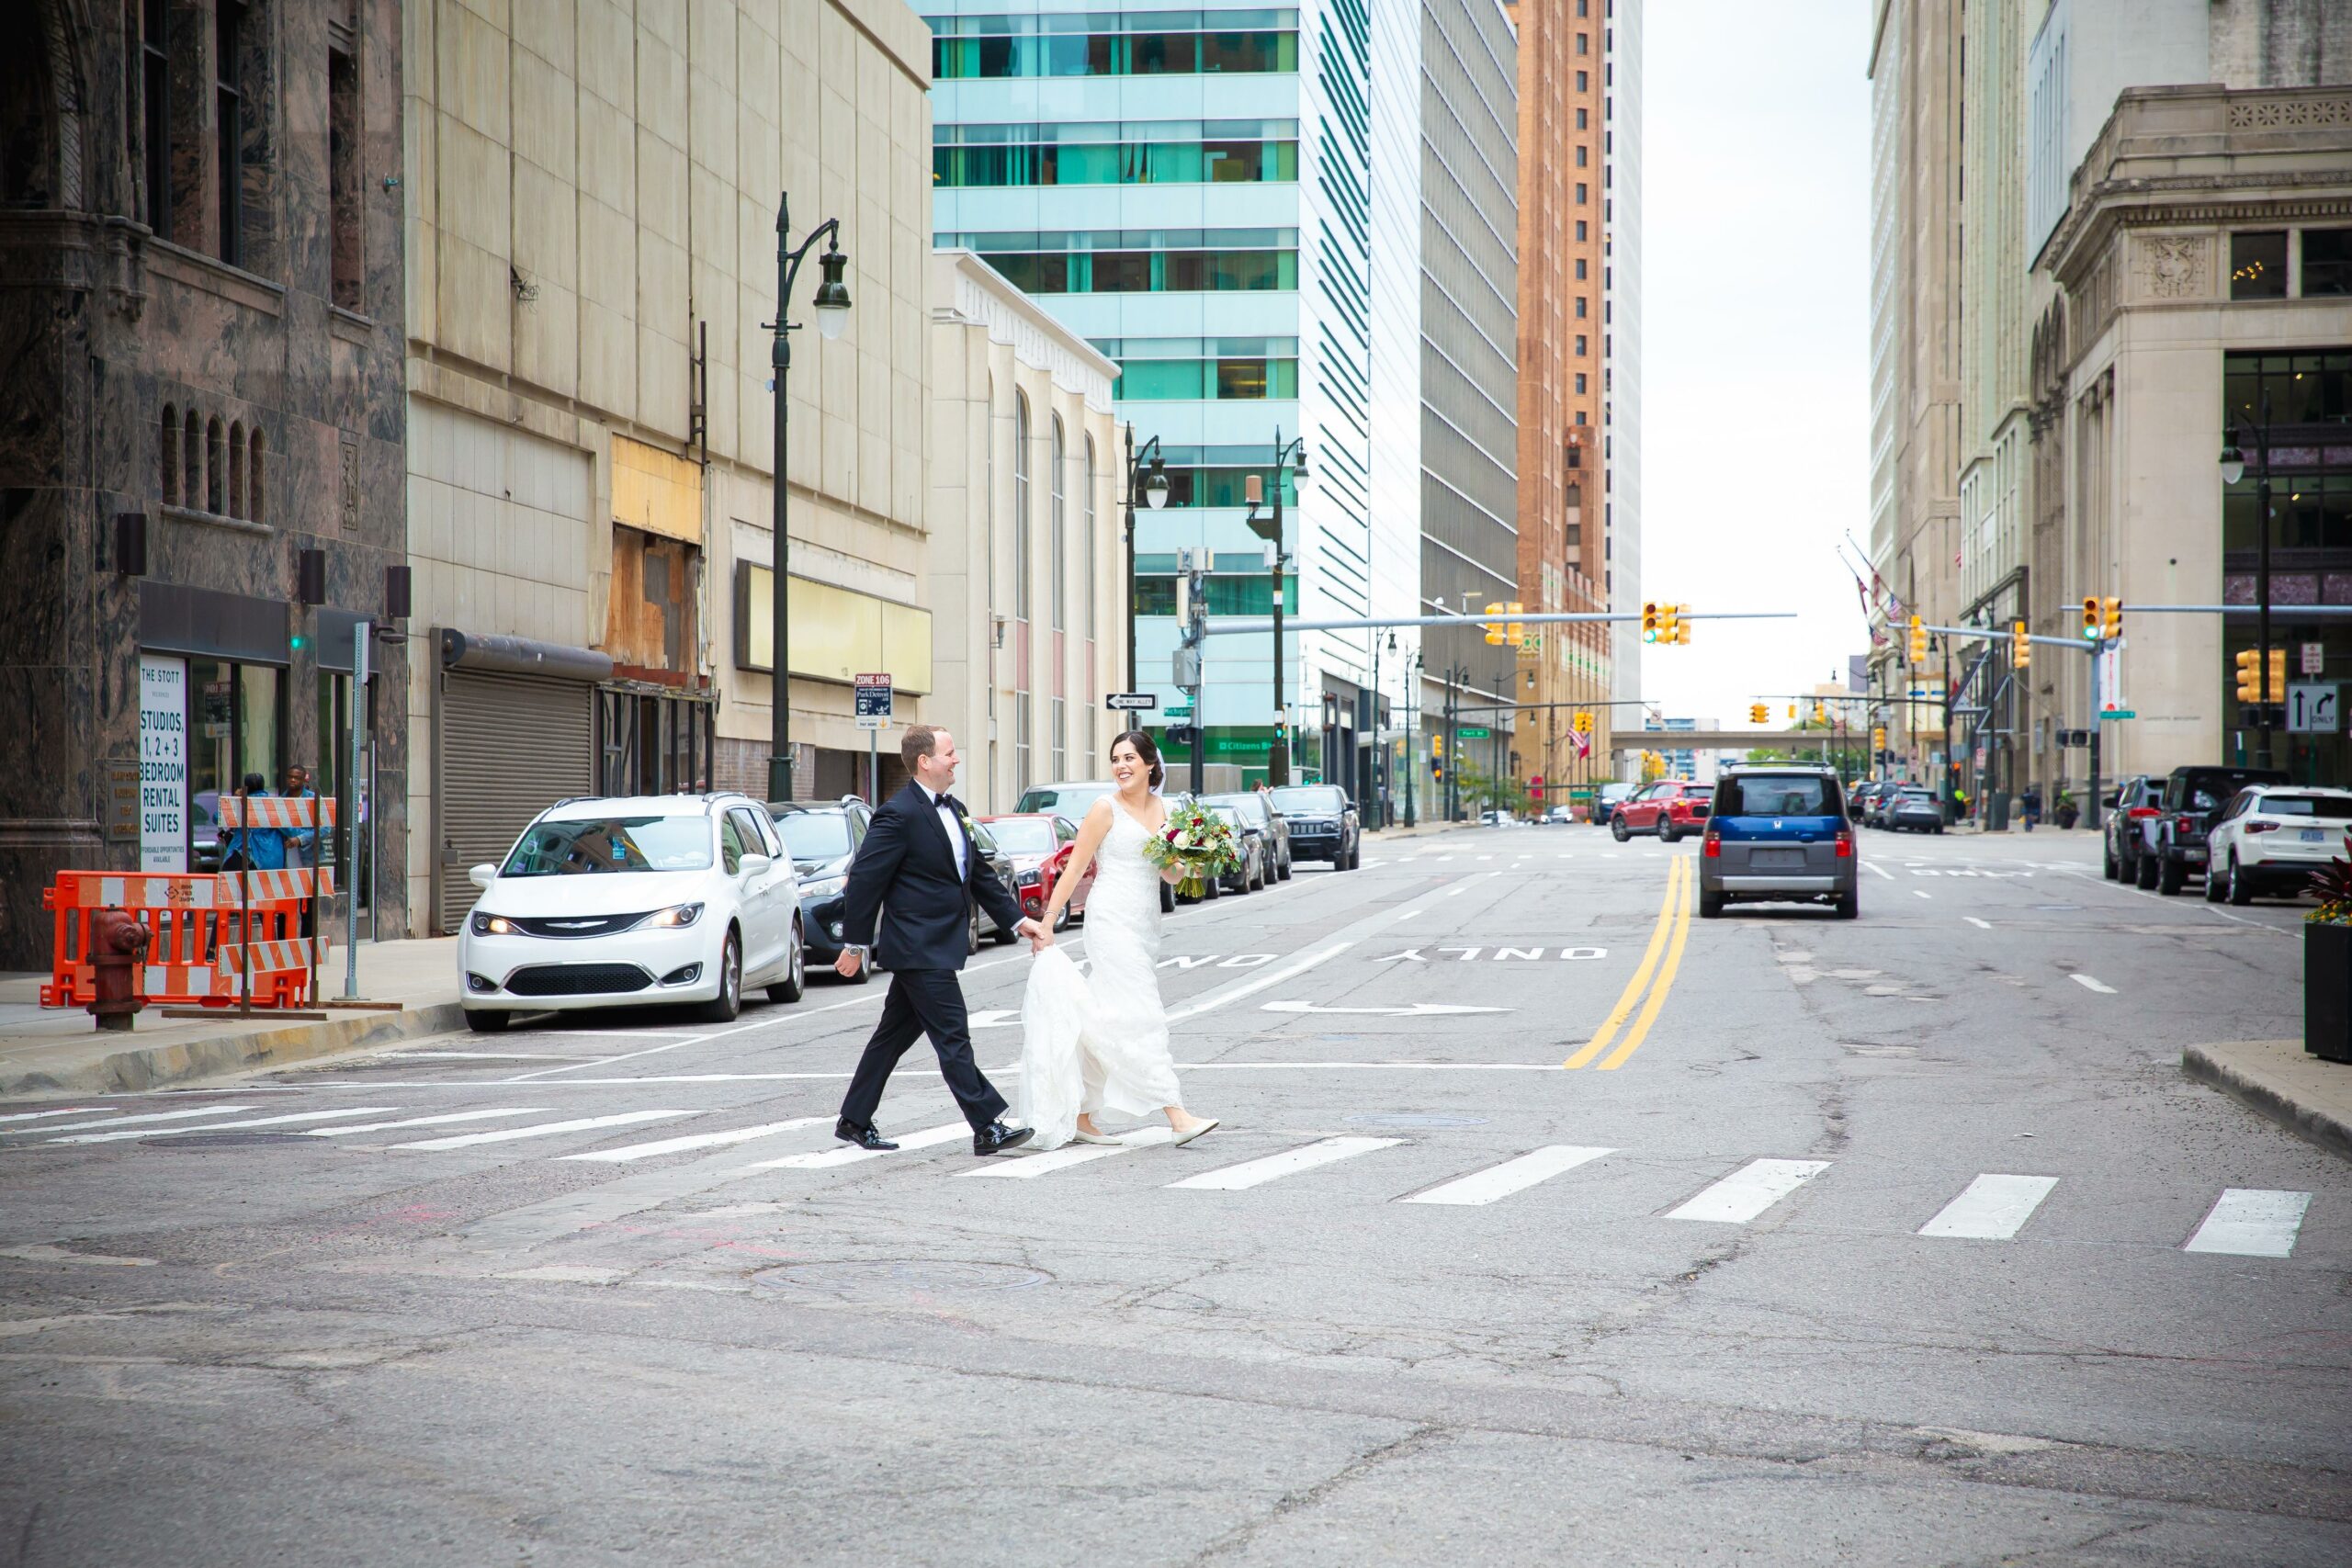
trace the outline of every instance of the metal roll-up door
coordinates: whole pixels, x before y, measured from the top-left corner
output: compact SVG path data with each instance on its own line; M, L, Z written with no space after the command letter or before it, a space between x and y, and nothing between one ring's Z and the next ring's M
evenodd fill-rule
M467 875L471 865L502 861L516 837L537 813L558 799L593 794L593 687L583 683L449 670L442 671L437 732L435 818L441 852L437 891L440 931L454 933L480 894Z

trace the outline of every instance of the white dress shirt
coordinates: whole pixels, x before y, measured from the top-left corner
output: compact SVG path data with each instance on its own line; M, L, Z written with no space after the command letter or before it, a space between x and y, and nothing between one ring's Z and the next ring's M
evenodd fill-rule
M953 851L960 881L967 877L965 838L953 810L946 805L944 794L933 793L926 786L917 785L931 799Z

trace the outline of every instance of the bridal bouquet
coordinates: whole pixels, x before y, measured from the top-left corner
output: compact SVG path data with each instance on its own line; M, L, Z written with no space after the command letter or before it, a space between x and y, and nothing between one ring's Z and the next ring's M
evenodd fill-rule
M1232 829L1221 817L1194 802L1170 807L1164 828L1148 842L1145 857L1157 868L1179 867L1184 874L1176 886L1181 895L1196 897L1206 892L1209 879L1227 874L1240 863L1240 852Z

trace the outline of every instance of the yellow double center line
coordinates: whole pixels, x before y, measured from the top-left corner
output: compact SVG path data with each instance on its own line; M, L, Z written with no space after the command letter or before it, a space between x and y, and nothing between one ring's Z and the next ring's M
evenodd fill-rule
M1690 856L1672 857L1657 921L1637 969L1590 1041L1563 1061L1565 1069L1585 1068L1608 1051L1598 1070L1608 1071L1622 1066L1645 1041L1672 984L1687 942L1696 874ZM1616 1036L1630 1015L1634 1021L1620 1041Z

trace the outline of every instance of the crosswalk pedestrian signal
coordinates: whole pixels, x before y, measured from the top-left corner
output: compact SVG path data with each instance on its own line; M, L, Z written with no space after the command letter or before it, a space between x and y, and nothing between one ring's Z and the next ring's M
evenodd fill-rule
M2098 640L2101 635L2101 601L2096 596L2086 596L2081 603L2081 634L2085 640Z
M2012 624L2012 657L2013 668L2020 671L2030 669L2031 660L2030 640L2026 623L2020 619Z
M1920 615L1915 614L1910 615L1908 623L1908 661L1916 667L1927 663L1928 649L1928 635Z
M1499 646L1507 642L1504 622L1498 619L1483 623L1485 639L1488 644ZM1506 608L1500 602L1490 602L1485 606L1487 615L1500 616Z
M1645 602L1643 608L1643 618L1642 622L1645 643L1654 643L1659 641L1660 606L1655 602Z
M2121 637L2123 604L2119 596L2107 596L2102 601L2102 637L2107 640L2114 640Z

